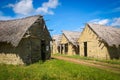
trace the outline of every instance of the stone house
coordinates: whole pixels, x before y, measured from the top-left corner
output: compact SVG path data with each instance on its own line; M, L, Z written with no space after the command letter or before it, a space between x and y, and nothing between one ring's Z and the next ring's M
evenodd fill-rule
M120 58L120 28L118 28L107 26L100 25L96 24L88 23L85 27L81 34L81 35L78 40L80 47L79 46L80 50L80 55L83 56L96 58L103 59L111 59L118 58L116 59Z
M60 45L61 35L53 35L52 38L52 54L60 53Z
M63 54L72 55L79 54L79 46L77 42L78 39L81 33L76 31L64 31L66 30L62 31L62 37L60 43L61 44L60 49L60 53Z
M45 22L42 16L38 15L34 16L32 16L24 18L12 20L0 21L0 63L13 64L30 64L36 62L40 60L45 60L50 58L50 51L49 46L50 48L50 43L51 37L49 32L45 24Z

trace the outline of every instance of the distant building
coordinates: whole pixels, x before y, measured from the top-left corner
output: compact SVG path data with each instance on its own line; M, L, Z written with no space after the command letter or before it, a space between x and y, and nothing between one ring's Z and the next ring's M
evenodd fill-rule
M79 37L81 33L76 31L63 31L62 37L60 42L61 46L60 47L60 53L63 54L72 55L79 54L79 46L77 42Z
M52 52L53 54L60 53L60 41L62 36L60 35L53 35L52 40Z
M96 24L93 24L89 23L88 25L87 23L83 31L82 32L80 37L78 41L80 46L80 54L81 56L92 57L102 59L109 59L118 58L116 59L120 58L120 28L115 28L107 26L100 25Z
M40 60L45 60L50 58L50 43L51 37L48 31L42 16L38 15L34 16L32 16L20 19L13 20L1 21L0 22L0 63L13 64L30 64L36 62Z

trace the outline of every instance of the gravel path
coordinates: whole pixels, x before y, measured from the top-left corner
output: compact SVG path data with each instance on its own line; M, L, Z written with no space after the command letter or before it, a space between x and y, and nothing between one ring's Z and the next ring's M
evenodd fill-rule
M52 56L52 58L59 59L59 60L63 60L71 62L78 64L89 66L94 67L105 70L110 71L116 73L120 73L120 65L117 65L105 63L96 61L85 60L77 59L70 58L61 56Z

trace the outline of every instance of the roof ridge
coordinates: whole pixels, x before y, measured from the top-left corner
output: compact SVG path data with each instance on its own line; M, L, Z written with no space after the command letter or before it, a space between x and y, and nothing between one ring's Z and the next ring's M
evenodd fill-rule
M39 15L35 17L33 17L29 16L29 17L21 19L13 20L6 21L0 22L0 29L1 27L0 32L1 38L0 36L0 41L10 43L14 46L16 47L19 43L22 38L27 30L28 30L29 26L30 28L31 26L36 20L40 18Z
M90 24L94 25L98 25L104 27L114 28L117 29L115 28L119 29L120 29L120 28L114 26L106 25L99 24L93 23L87 23L88 25L92 25Z
M33 17L43 17L40 15L34 15L30 16L24 17L14 19L6 20L0 20L0 22L7 22L12 21L21 20Z
M90 29L100 38L100 40L106 43L110 46L116 45L118 47L120 44L120 36L119 38L120 34L119 35L120 31L120 28L113 27L111 26L107 26L96 24L88 23L90 24L87 24ZM113 40L114 38L114 42Z

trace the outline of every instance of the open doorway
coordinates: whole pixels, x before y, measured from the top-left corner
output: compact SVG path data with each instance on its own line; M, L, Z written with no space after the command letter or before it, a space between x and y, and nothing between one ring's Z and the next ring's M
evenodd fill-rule
M45 40L41 40L41 58L44 62L46 59L46 45Z
M87 57L87 42L84 42L84 56Z
M68 44L66 43L64 47L65 47L65 54L69 53L68 52Z
M76 47L76 54L79 55L80 55L80 49L78 48L80 48L78 44Z

